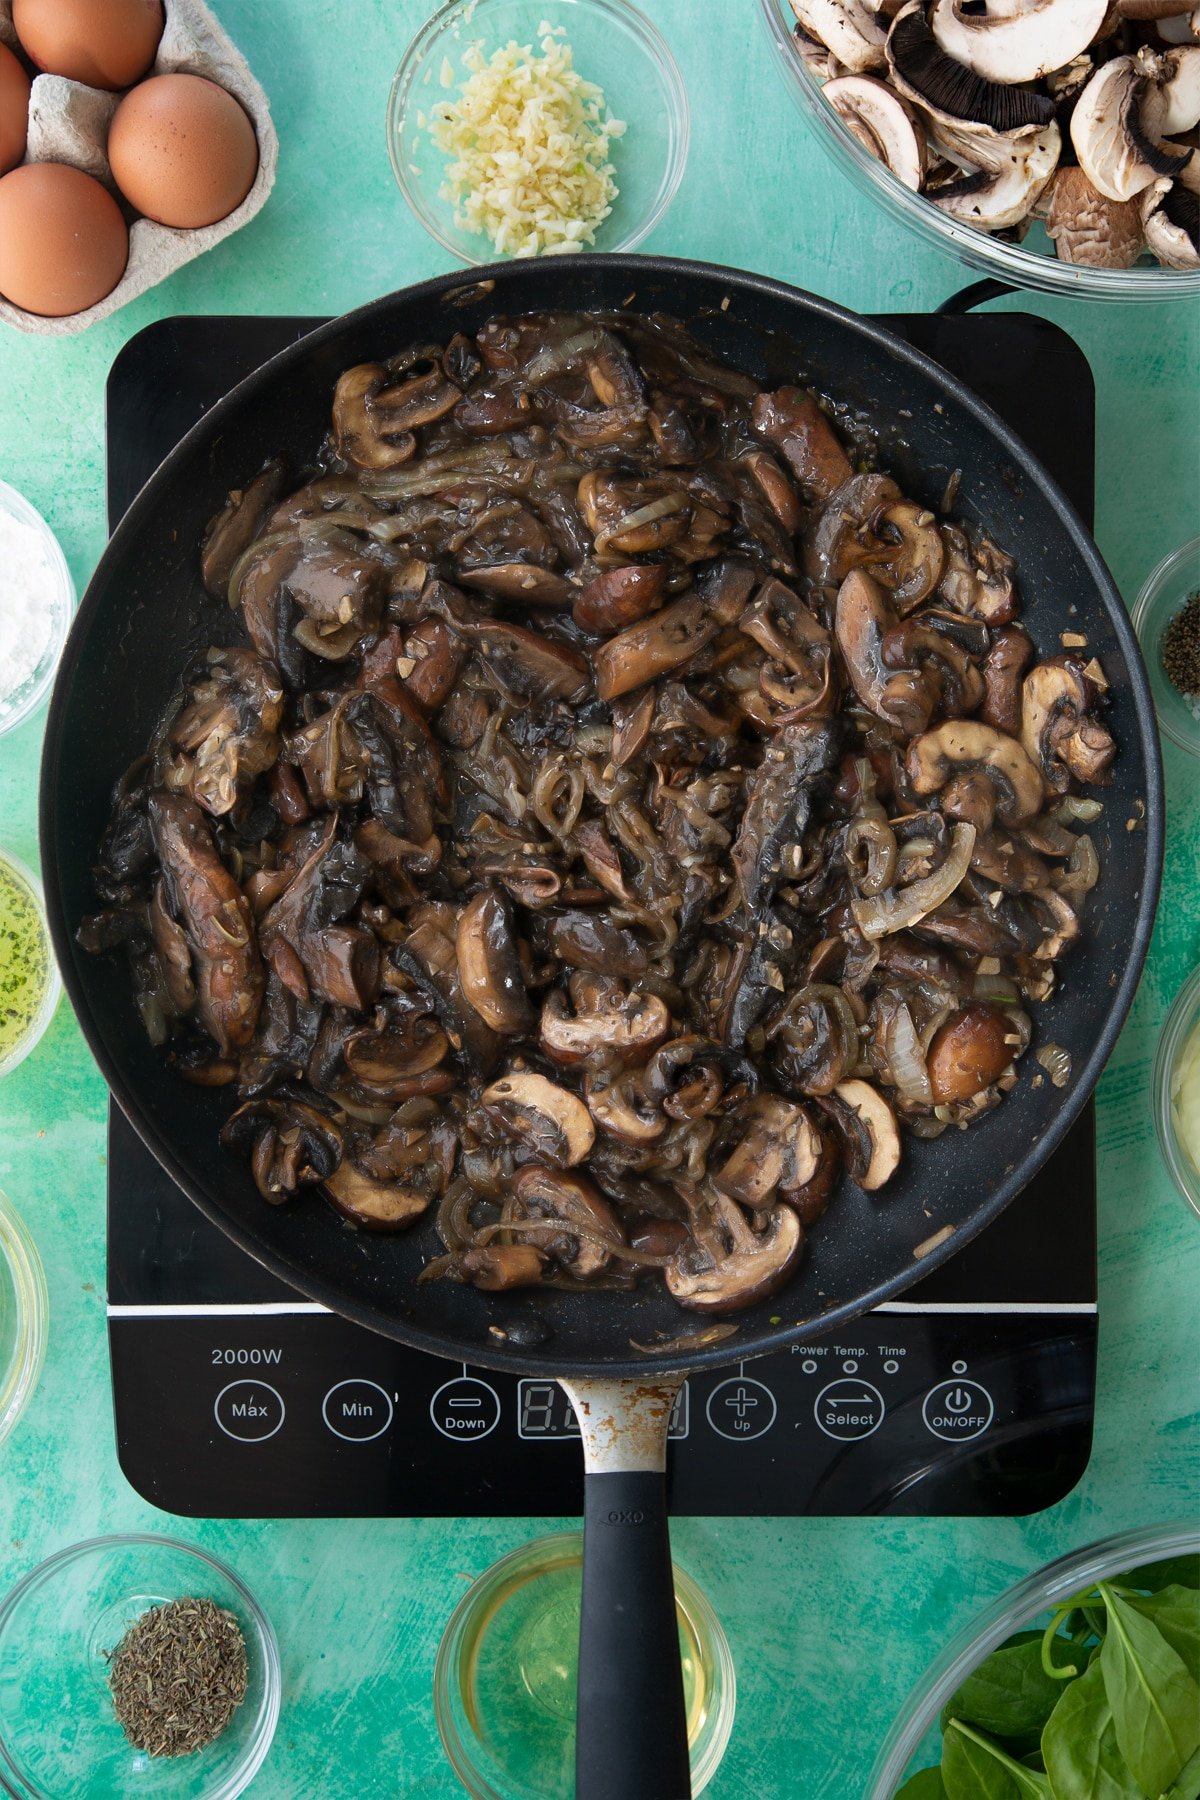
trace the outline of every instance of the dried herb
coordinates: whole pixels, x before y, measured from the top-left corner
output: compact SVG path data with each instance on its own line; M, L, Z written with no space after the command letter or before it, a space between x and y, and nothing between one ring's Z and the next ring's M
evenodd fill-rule
M236 1617L207 1599L182 1598L148 1610L134 1623L111 1655L108 1681L117 1717L132 1747L154 1756L180 1756L208 1747L226 1728L247 1690L248 1668L245 1642Z
M1162 641L1162 663L1168 678L1180 693L1186 696L1200 696L1200 588L1192 593L1166 626Z

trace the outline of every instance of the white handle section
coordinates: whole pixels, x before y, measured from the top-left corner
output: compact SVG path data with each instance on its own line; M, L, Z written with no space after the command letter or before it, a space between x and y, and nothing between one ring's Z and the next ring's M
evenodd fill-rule
M661 1473L665 1468L669 1424L674 1404L685 1377L676 1373L651 1381L640 1379L559 1379L572 1403L582 1435L586 1472L591 1473Z

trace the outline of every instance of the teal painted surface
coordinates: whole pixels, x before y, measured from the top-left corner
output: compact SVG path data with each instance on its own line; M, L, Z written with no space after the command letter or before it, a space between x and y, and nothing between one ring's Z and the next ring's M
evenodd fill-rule
M945 1635L1012 1580L1052 1556L1119 1528L1185 1515L1198 1497L1196 1293L1200 1291L1200 1230L1162 1171L1149 1123L1149 1070L1156 1034L1175 988L1200 957L1200 764L1166 747L1170 837L1164 907L1137 1005L1100 1089L1101 1341L1099 1415L1093 1462L1078 1490L1053 1511L1027 1521L679 1521L675 1555L703 1585L726 1626L739 1671L739 1719L712 1800L856 1800L891 1717ZM256 1800L307 1800L318 1795L448 1800L461 1791L440 1753L428 1694L436 1642L466 1580L547 1522L176 1523L137 1499L118 1470L112 1443L103 1302L104 1091L65 1003L37 1053L0 1087L0 1182L26 1216L47 1266L53 1322L44 1377L30 1410L0 1454L0 1587L55 1548L100 1531L166 1528L226 1555L263 1600L282 1641L286 1701L274 1751L253 1789ZM152 318L179 312L337 312L448 265L407 214L388 169L381 124L391 71L426 8L417 0L215 0L268 92L282 141L278 187L254 224L100 327L56 344L0 328L0 472L51 519L82 590L104 540L102 383L118 348ZM806 133L774 68L753 0L648 0L684 68L695 116L692 158L679 199L645 249L727 262L792 281L863 311L932 307L972 277L910 238L857 194ZM1186 307L1121 308L1034 297L1001 302L1054 318L1083 345L1097 377L1099 417L1097 537L1128 600L1159 556L1197 528L1200 314ZM35 787L43 718L0 740L0 843L36 862Z

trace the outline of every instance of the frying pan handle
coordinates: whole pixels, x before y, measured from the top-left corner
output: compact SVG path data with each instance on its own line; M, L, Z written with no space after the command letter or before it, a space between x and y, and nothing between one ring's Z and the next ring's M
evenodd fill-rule
M935 309L938 315L955 315L964 314L976 306L1016 291L1012 285L992 278L984 278L958 291L949 297Z
M564 1381L582 1429L586 1465L583 1570L576 1729L576 1800L691 1800L691 1787L686 1718L669 1538L665 1474L666 1433L681 1378L657 1381Z

